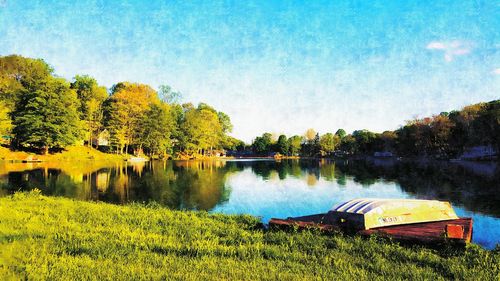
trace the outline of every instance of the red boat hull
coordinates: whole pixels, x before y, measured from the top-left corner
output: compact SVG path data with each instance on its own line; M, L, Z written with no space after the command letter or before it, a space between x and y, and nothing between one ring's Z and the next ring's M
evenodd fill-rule
M305 229L315 228L327 232L343 231L344 232L353 232L363 236L378 235L391 238L396 240L426 243L440 243L448 241L463 244L470 243L472 238L472 218L462 218L451 220L410 224L390 226L357 231L350 229L346 229L340 225L326 224L322 223L325 214L317 214L308 216L284 219L271 219L269 225L271 228L288 229L292 228Z

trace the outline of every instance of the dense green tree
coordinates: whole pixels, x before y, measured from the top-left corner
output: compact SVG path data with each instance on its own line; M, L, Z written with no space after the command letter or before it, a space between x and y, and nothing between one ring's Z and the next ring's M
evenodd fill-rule
M138 140L141 147L151 155L163 155L170 154L172 146L170 136L174 126L175 125L171 115L169 105L163 103L161 104L152 104L142 117L139 136Z
M452 152L449 146L450 140L451 132L454 126L454 125L447 115L438 115L433 117L432 123L430 125L431 142L430 153L437 156L444 157L448 157Z
M245 144L243 141L230 136L225 136L223 140L222 141L222 148L228 150L232 150L243 151L245 148Z
M316 156L320 154L321 149L320 142L320 138L319 133L316 133L316 134L313 140L312 145L312 151L311 155L314 156Z
M97 81L92 77L85 75L81 76L77 75L71 84L71 88L75 90L80 104L78 110L80 118L83 122L86 134L85 138L90 147L92 144L92 139L98 136L99 132L101 131L103 119L103 110L102 105L104 101L108 96L106 88L98 85Z
M240 140L238 140L227 135L228 133L232 132L233 126L232 124L229 116L223 112L217 112L218 119L222 130L220 132L220 143L222 144L218 145L223 148L228 148L232 150L234 150L230 148L234 148L239 145L240 145Z
M335 134L337 136L341 139L344 138L347 134L344 129L338 129Z
M301 146L303 142L303 138L300 136L296 135L294 136L293 136L288 139L289 147L289 151L292 156L297 156L299 153L301 149Z
M306 131L304 135L305 142L302 144L301 151L302 155L305 156L314 157L320 153L319 135L315 130L311 128Z
M252 144L252 149L253 149L255 153L262 155L268 154L272 149L273 142L272 141L272 134L268 133L264 133L261 137L257 137Z
M13 112L13 119L15 142L17 145L42 149L46 155L50 148L63 148L68 145L75 143L80 136L81 129L77 111L78 104L76 93L70 89L70 85L64 79L48 77L31 84L29 88L23 90Z
M229 116L223 112L217 112L218 118L222 128L222 132L226 134L232 132L233 128L233 126L232 124Z
M321 155L324 156L332 154L340 142L340 137L331 133L327 133L321 136L319 141L321 150Z
M12 124L10 116L10 112L8 108L5 103L6 102L0 101L0 137L10 137L10 136L12 129Z
M348 135L347 135L341 140L340 147L341 151L347 154L353 154L357 152L358 150L358 143L357 143L355 138L350 134Z
M171 135L172 142L173 148L173 153L179 152L185 149L186 139L185 141L185 136L182 131L182 124L184 121L184 110L182 106L176 103L170 105L170 113L173 124Z
M0 100L3 101L9 112L13 111L16 103L23 92L34 90L41 80L51 76L53 72L53 70L44 60L28 58L16 55L10 55L8 56L0 57Z
M285 135L281 135L278 137L277 144L277 152L278 152L283 155L288 155L289 153L289 144L286 136Z
M376 136L376 134L367 130L357 130L353 132L352 136L355 138L357 145L358 152L363 153L370 153L374 151L374 147Z
M216 111L211 107L201 102L197 108L190 108L185 112L185 116L182 125L182 130L186 137L186 147L189 151L199 153L203 152L204 154L208 151L218 147L221 145L221 137L223 134L223 129Z
M385 131L381 134L377 134L376 136L376 140L374 142L374 151L381 151L396 152L396 148L397 136L396 132L392 131Z

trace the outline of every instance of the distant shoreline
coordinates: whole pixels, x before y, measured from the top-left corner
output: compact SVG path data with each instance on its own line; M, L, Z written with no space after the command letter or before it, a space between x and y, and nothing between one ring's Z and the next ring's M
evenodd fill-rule
M62 151L46 155L23 151L15 151L5 147L0 147L0 161L17 162L46 162L83 161L125 161L134 155L126 154L116 154L103 152L96 149L81 145L76 146L71 146ZM354 161L360 160L393 161L428 162L440 161L451 162L498 162L498 158L461 159L441 159L431 156L422 156L400 157L396 156L386 157L377 157L370 155L353 155L342 157L322 157L300 156L261 156L250 156L206 156L189 158L175 157L171 157L167 159L147 158L151 160L169 160L192 161L217 160L274 160L278 161L283 160L328 160L339 161L343 160Z

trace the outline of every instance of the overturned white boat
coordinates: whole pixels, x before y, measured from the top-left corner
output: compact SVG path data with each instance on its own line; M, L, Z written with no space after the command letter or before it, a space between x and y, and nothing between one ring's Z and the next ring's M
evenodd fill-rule
M287 229L302 229L317 228L322 231L329 232L343 231L347 233L355 233L363 236L378 235L389 237L398 240L429 244L437 244L445 242L464 244L470 243L472 238L473 222L472 218L458 218L449 202L431 200L401 199L362 199L351 200L334 206L331 210L326 213L315 214L298 217L291 217L284 219L272 218L269 223L270 228Z
M359 199L355 199L336 205L324 216L324 223L341 224L357 229L364 230L388 226L450 220L459 219L450 204L451 203L435 200L401 199L374 199L363 198Z

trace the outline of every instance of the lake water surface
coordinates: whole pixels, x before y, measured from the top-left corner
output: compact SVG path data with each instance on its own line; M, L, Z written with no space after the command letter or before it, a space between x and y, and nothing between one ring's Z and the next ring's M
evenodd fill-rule
M273 217L282 218L326 212L335 204L355 198L404 198L437 199L450 201L459 216L469 216L474 218L473 241L491 250L500 240L500 171L496 163L403 162L394 160L347 161L309 160L291 160L281 161L257 160L177 161L154 161L143 163L108 162L42 163L31 164L0 162L0 194L9 194L19 190L41 189L45 195L63 196L83 200L103 201L120 204L131 202L155 202L173 209L191 209L230 214L249 214L262 217L264 223Z

